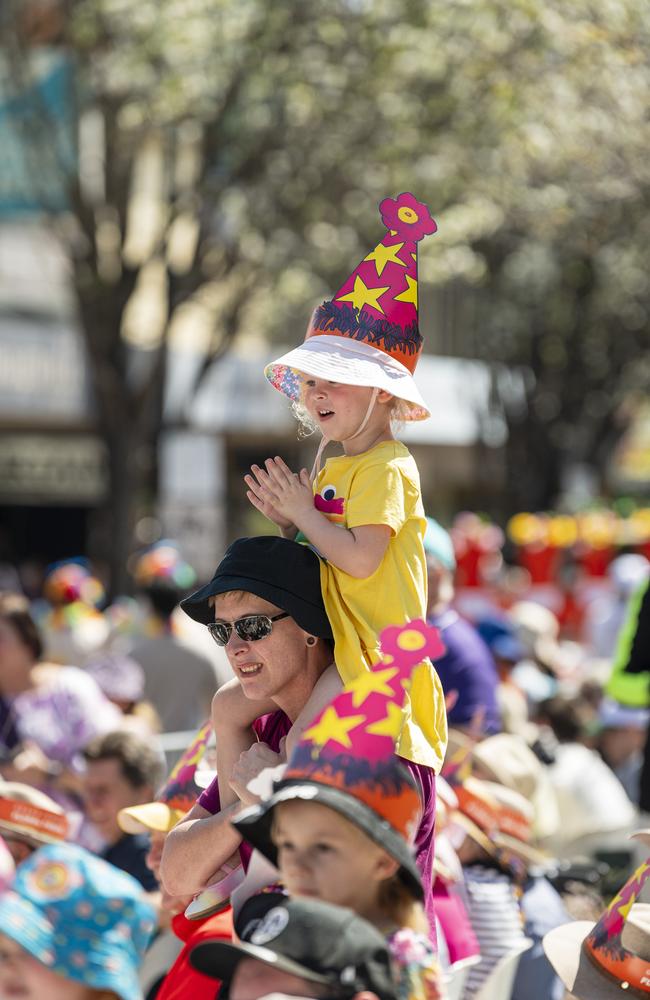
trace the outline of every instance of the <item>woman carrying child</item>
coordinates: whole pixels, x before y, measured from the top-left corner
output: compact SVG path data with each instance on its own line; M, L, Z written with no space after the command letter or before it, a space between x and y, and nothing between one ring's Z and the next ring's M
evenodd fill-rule
M288 740L289 751L306 723L329 701L341 684L359 677L380 659L379 634L386 625L426 618L427 575L423 540L426 526L417 465L405 446L394 439L393 422L423 420L430 415L412 375L423 346L418 324L417 243L437 228L426 206L407 193L383 201L379 209L387 231L382 241L363 260L332 299L315 309L304 344L270 364L265 372L272 385L291 399L300 413L321 431L322 438L311 479L305 469L295 475L280 458L269 459L245 477L250 502L278 526L285 537L306 541L319 553L322 592L334 639L334 667L323 676ZM405 705L397 752L409 761L440 770L446 746L447 728L443 690L432 663L424 661L415 673L410 696ZM227 783L240 753L250 745L250 725L265 707L246 700L237 681L220 689L215 700L213 720L217 731L221 802L234 800ZM328 442L340 442L344 454L329 459L319 472L320 455Z

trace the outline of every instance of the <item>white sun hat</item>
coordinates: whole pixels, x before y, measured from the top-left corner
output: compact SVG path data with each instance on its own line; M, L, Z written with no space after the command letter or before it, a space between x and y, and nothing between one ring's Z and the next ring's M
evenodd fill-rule
M310 337L305 343L272 362L265 368L265 374L273 386L295 401L300 401L302 384L309 376L347 385L354 385L385 390L407 404L401 415L403 419L413 421L427 419L430 414L411 373L404 365L380 349L374 348L364 342L352 340L336 335L324 335Z

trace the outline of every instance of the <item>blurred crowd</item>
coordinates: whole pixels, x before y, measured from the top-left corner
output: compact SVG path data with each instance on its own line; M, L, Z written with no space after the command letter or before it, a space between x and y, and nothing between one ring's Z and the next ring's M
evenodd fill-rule
M449 738L444 767L435 784L435 848L422 901L430 922L418 939L393 937L391 949L362 909L335 907L334 889L287 897L277 884L292 884L280 851L265 850L256 817L249 836L256 853L244 879L238 847L213 825L226 809L215 795L217 713L210 724L212 696L233 676L225 645L214 642L200 615L179 607L198 581L174 542L161 541L133 560L133 595L107 605L102 585L84 558L51 566L38 592L25 595L18 574L2 571L14 587L0 593L0 970L0 998L214 998L219 982L239 1000L274 994L333 997L445 997L490 1000L552 1000L587 995L578 971L556 947L555 928L592 927L643 856L642 842L629 839L650 809L650 767L644 756L650 713L649 562L639 549L610 550L605 560L576 559L556 544L552 561L530 525L515 524L511 552L499 530L473 515L462 515L449 533L430 518L425 542L428 573L428 624L438 630L445 651L434 659L446 696ZM261 764L272 767L284 760L284 730L256 729ZM401 967L429 968L431 974L405 986L395 971L396 941L402 941ZM648 948L650 924L636 923L636 953ZM271 793L269 787L239 798L256 809ZM407 871L405 841L388 853ZM360 824L357 808L335 806L350 822ZM432 962L413 956L426 938ZM363 837L378 841L373 826L361 825ZM608 998L606 966L597 986ZM298 616L266 591L269 603Z

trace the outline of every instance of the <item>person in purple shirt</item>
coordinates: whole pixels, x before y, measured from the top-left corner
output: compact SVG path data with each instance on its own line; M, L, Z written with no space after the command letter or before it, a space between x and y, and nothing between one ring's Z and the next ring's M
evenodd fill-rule
M319 559L308 547L282 538L265 536L239 539L230 546L210 583L181 603L182 609L194 619L210 627L214 638L215 617L220 626L218 638L227 638L225 652L248 697L274 702L278 709L256 721L250 749L243 754L247 782L267 767L283 762L281 743L308 700L317 681L332 663L332 634L321 596ZM198 891L208 884L239 848L245 865L249 855L230 819L241 809L241 801L221 809L217 778L203 793L185 819L167 835L160 871L165 888L174 896ZM434 928L431 890L434 852L435 776L431 768L403 761L415 778L422 800L422 818L416 835L415 854L426 892L425 907Z
M492 654L476 629L453 609L455 558L451 537L433 518L427 518L427 528L424 540L428 574L428 596L427 621L439 629L447 653L435 662L447 700L448 724L456 728L467 728L479 719L482 732L486 735L492 735L502 730L497 700L498 674Z

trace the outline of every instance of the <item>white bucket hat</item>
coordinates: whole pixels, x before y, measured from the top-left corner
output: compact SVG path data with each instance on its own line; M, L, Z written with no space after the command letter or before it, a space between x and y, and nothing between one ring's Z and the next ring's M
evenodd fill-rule
M269 364L265 370L265 375L274 387L296 402L300 402L302 386L306 377L318 378L347 385L362 386L384 390L406 403L405 411L401 415L403 419L411 421L425 420L431 415L409 370L396 359L362 341L358 341L336 335L312 336L301 345Z

